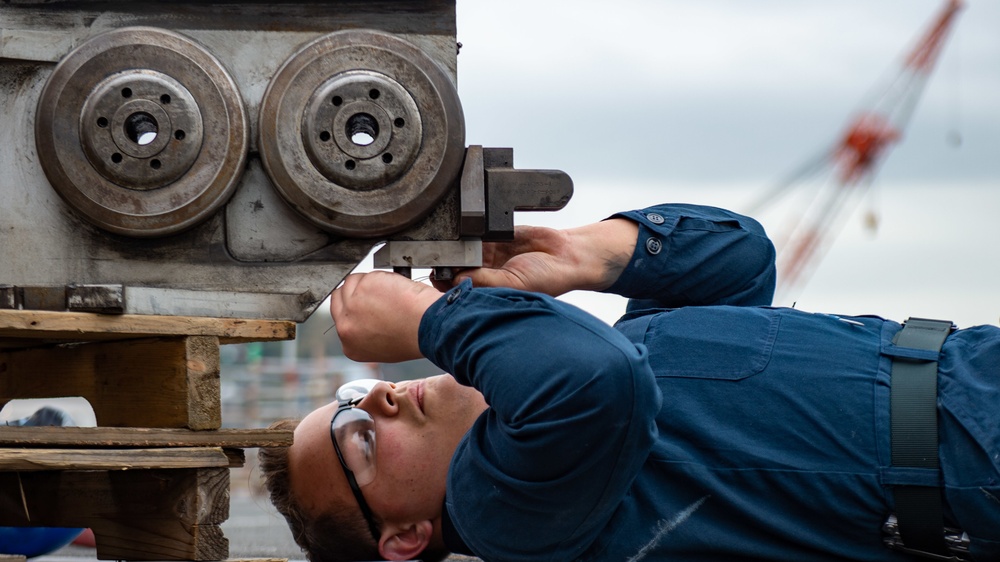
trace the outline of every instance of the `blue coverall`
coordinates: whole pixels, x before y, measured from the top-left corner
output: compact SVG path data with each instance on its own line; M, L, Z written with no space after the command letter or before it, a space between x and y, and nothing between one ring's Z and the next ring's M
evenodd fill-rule
M664 205L618 215L639 223L640 234L630 264L610 291L631 298L627 314L612 328L575 307L541 295L505 289L473 288L467 280L427 310L420 327L420 348L426 356L461 382L481 390L490 406L462 440L450 464L443 528L448 547L492 561L593 560L910 560L883 545L881 527L893 509L892 484L943 484L948 522L971 534L977 560L1000 560L1000 328L983 326L957 330L946 339L939 361L939 421L941 470L890 467L889 392L892 340L901 324L875 317L844 318L769 306L775 280L773 246L754 220L722 210L695 206Z

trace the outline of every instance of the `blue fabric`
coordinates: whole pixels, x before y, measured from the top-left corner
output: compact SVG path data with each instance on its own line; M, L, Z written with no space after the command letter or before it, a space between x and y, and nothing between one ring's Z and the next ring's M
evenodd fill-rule
M487 560L909 560L882 545L881 525L893 508L890 484L944 484L949 521L973 535L973 551L981 561L1000 558L1000 328L978 327L954 332L944 344L939 366L940 471L890 468L889 375L892 356L908 353L891 344L900 324L873 317L847 318L766 307L774 288L773 248L758 224L748 218L705 207L665 205L619 215L638 222L640 231L633 259L611 291L631 297L629 312L612 328L572 306L544 296L503 289L472 288L467 281L429 309L421 322L420 345L425 355L461 382L481 390L491 406L460 443L449 468L445 527L458 535L453 543Z

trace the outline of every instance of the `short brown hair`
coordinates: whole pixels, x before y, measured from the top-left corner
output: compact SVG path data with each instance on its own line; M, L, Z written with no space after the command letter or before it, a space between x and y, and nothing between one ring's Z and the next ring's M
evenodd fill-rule
M381 558L376 545L372 543L369 530L359 512L333 509L314 518L307 515L291 493L287 447L264 447L259 450L258 457L261 474L273 505L286 518L295 541L303 550L311 562L344 562L356 560L372 560ZM285 419L270 424L270 429L294 430L298 426L299 420Z

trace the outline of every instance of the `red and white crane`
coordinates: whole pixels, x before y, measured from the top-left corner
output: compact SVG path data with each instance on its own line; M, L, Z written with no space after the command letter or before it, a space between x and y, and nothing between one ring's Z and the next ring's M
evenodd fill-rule
M785 234L775 240L778 251L778 284L776 301L802 287L832 242L849 211L870 188L878 167L894 144L900 141L934 67L957 13L963 6L962 0L949 0L904 59L898 72L893 75L887 86L877 91L849 121L849 125L832 146L798 170L788 179L767 192L751 207L751 213L771 205L794 188L818 179L820 184L804 211L797 212Z

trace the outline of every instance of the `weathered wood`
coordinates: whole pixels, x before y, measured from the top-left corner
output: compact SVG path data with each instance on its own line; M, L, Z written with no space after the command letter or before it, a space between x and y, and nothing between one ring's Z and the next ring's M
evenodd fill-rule
M16 473L0 473L0 526L56 526L93 528L97 543L97 557L101 559L159 560L225 560L228 556L228 543L219 526L229 515L229 470L225 468L113 471L55 471Z
M135 560L225 560L228 556L229 548L228 541L219 525L193 525L189 527L183 527L170 520L154 520L147 518L135 526L114 524L102 521L91 527L94 532L98 559Z
M227 429L196 431L184 429L157 428L59 427L30 427L0 426L0 446L40 447L72 447L87 448L110 447L210 447L243 448L291 446L293 433L289 430L261 429Z
M214 336L179 337L64 345L46 349L31 349L0 352L0 403L13 399L81 396L90 402L100 426L162 427L198 429L218 429L221 425L218 339Z
M0 471L86 470L174 469L180 468L229 467L232 459L219 447L179 448L141 449L43 449L39 448L27 449L0 448Z
M237 468L245 466L245 450L238 448L226 448L222 449L228 460L230 468Z
M32 340L84 341L186 335L216 336L222 344L258 341L272 341L295 339L295 322L262 320L138 315L113 315L85 313L17 310L0 310L0 339L13 338L24 344L30 344Z

